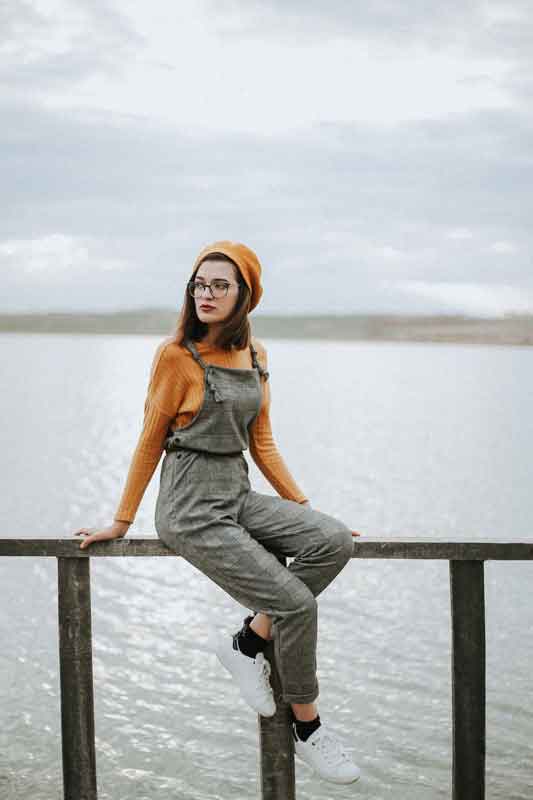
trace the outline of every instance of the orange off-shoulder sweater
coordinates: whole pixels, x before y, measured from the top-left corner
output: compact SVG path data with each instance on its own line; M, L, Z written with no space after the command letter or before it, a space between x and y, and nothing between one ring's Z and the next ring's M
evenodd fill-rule
M133 522L144 493L154 473L164 449L164 442L168 432L189 423L198 412L203 401L204 381L204 372L188 350L171 339L166 339L157 347L151 369L149 383L144 409L144 421L138 442L132 458L122 495L114 519L118 521ZM261 379L263 395L259 414L249 427L250 454L260 470L280 496L303 504L307 499L295 482L281 456L273 438L269 414L271 401L270 380ZM206 363L232 368L249 369L253 367L249 348L228 352L201 341L195 344L200 355ZM267 352L261 342L252 337L252 344L262 367L267 368Z

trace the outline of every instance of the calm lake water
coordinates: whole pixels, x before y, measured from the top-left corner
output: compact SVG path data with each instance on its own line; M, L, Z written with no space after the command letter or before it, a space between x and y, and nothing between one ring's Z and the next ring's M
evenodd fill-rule
M371 536L472 537L533 535L533 349L435 344L325 342L264 339L269 354L273 432L286 463L314 507L343 519L353 528ZM229 677L204 648L209 627L217 625L229 633L239 628L247 611L193 567L178 558L93 559L91 573L97 762L99 800L205 800L259 797L257 716L241 701ZM297 796L303 800L362 797L377 800L430 800L451 797L451 696L449 579L447 562L354 559L319 597L319 714L349 743L363 774L356 786L338 787L323 782L297 762ZM160 337L3 334L0 338L2 377L0 440L2 492L0 537L68 537L76 527L111 523L140 429L151 361ZM56 560L0 558L0 797L4 800L55 800L62 796L59 697ZM487 628L487 799L533 798L533 644L532 563L485 563ZM155 536L153 520L159 477L159 466L141 504L132 533ZM247 453L253 488L275 495Z

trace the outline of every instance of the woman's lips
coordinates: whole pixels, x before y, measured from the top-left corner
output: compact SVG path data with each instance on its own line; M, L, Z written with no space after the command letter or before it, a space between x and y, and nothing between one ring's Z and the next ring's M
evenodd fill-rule
M202 304L201 306L200 304L200 308L205 311L216 310L216 307Z

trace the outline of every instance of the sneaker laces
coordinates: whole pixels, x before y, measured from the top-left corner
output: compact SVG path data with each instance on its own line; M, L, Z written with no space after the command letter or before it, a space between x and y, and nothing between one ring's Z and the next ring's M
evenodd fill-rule
M267 659L265 658L263 653L259 652L254 660L259 666L257 673L258 683L260 687L270 694L272 690L269 679L271 671L271 666Z
M320 733L312 743L315 746L326 761L333 765L343 762L351 762L351 756L336 735L330 732L325 731Z

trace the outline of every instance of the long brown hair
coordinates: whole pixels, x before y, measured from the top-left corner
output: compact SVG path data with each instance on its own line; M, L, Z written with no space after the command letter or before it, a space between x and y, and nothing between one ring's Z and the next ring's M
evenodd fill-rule
M239 291L236 305L231 315L225 322L217 337L215 345L229 351L233 346L237 349L243 349L249 346L251 338L251 329L248 316L251 294L236 263L229 257L222 253L217 252L206 255L197 266L189 280L194 280L200 265L206 260L223 261L231 263L234 268L235 278L239 285ZM208 325L199 319L196 310L194 299L190 294L186 284L183 303L173 339L179 345L183 345L186 338L196 341L201 340L206 334L208 330Z

